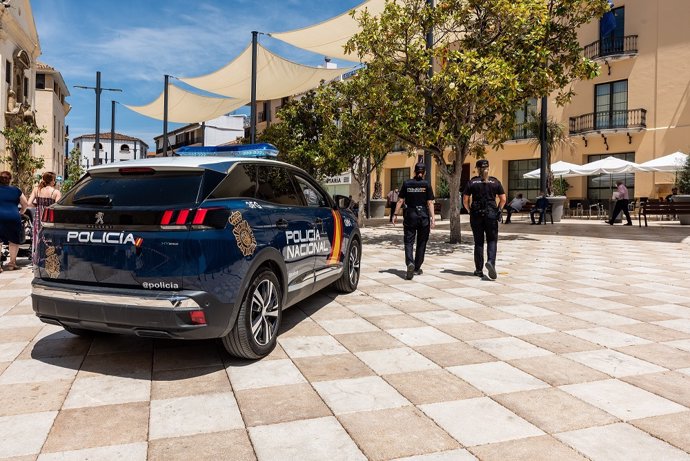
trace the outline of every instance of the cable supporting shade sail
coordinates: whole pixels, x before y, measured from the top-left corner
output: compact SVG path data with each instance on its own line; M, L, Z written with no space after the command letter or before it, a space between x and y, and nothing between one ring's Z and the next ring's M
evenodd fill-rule
M373 16L379 16L385 9L385 0L369 0L342 14L317 24L303 28L285 32L271 33L271 37L278 39L299 48L303 49L332 58L349 61L360 62L359 57L355 54L345 54L344 47L350 38L360 31L359 22L349 14L354 9L356 18L366 9Z
M199 95L182 89L169 83L168 88L168 121L176 123L195 123L207 121L231 112L249 103L249 99L238 99L211 97ZM164 120L164 93L162 92L159 97L148 105L140 106L125 105L128 109L151 118L158 120Z
M257 48L257 87L256 98L263 101L278 99L303 93L318 86L321 81L330 81L351 70L351 68L330 69L301 65L285 59L271 52L259 44ZM192 86L215 94L249 100L251 91L252 50L250 45L234 60L222 68L212 73L198 77L185 78L179 79Z

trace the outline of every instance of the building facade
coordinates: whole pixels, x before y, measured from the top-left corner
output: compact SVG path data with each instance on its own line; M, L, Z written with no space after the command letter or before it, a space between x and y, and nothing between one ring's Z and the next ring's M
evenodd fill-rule
M36 147L36 155L44 157L44 171L54 171L57 175L62 175L64 171L67 145L65 119L71 108L65 98L70 95L69 91L60 73L50 66L39 62L37 65L35 81L36 122L39 127L44 127L47 131L43 136L44 140L42 145Z
M235 143L240 139L244 137L247 116L241 115L225 115L202 123L193 123L176 129L168 133L168 148L173 150L187 146L213 146L230 144ZM156 145L156 155L163 155L163 135L153 138Z
M111 149L111 137L110 133L102 133L99 140L100 147L98 157L102 163L107 163L146 158L149 146L143 141L137 138L117 133L114 136L114 149ZM84 168L89 168L95 164L96 151L95 150L95 134L87 134L73 139L74 148L79 150L81 157L81 163Z

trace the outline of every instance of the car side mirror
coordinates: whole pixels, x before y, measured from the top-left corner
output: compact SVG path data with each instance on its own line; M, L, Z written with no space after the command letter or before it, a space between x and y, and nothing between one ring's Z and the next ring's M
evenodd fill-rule
M338 209L344 209L349 207L350 205L351 199L345 196L341 195L334 195L333 197L335 204L335 208Z

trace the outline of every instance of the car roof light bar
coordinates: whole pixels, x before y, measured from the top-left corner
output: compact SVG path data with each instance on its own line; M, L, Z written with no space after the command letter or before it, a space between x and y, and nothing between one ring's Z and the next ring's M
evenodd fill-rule
M275 159L278 155L278 149L273 145L266 143L260 143L256 144L235 145L219 146L186 146L181 148L176 151L177 155L183 157L230 157Z

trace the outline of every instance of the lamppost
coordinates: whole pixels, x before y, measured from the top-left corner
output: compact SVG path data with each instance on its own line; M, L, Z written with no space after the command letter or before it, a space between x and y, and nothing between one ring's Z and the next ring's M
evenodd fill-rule
M101 71L96 71L96 86L92 87L79 85L75 85L74 88L87 89L93 89L96 94L96 116L95 125L96 123L95 132L95 143L94 147L95 151L94 165L100 164L99 152L100 148L100 96L102 91L111 91L122 92L122 89L114 88L101 88Z
M118 102L112 99L111 104L111 163L114 163L115 159L114 158L114 150L115 130L115 122L116 104L118 104Z

